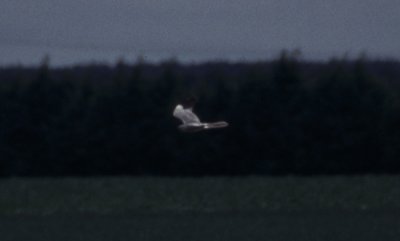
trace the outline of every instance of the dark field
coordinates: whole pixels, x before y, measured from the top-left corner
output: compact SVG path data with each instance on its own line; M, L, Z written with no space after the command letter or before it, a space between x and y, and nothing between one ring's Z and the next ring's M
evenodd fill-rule
M192 240L400 240L400 176L359 176L354 177L289 177L263 178L259 177L237 178L78 178L52 179L4 179L0 181L0 232L2 241L17 240Z

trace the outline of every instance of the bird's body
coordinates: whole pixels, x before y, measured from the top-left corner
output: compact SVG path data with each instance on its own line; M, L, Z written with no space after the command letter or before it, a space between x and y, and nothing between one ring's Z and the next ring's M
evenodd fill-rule
M178 129L184 132L197 132L203 130L219 128L227 127L228 123L224 121L215 122L211 123L202 123L198 117L192 111L192 106L190 107L186 107L186 108L182 105L178 104L175 108L173 114L173 116L179 119L184 123L180 125L179 124Z

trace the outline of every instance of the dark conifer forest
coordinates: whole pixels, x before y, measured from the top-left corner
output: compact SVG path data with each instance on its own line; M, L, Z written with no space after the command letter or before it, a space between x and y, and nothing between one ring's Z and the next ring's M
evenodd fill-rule
M400 173L400 62L389 60L371 60L361 57L355 60L335 59L325 62L310 62L298 59L290 54L284 52L276 60L253 62L210 62L186 64L171 60L156 64L139 61L134 64L128 64L121 60L113 66L97 64L52 68L46 60L38 68L18 66L0 67L0 176L68 176L118 175L208 176L213 175L283 175L362 174ZM194 96L199 100L193 111L204 121L226 120L231 125L227 128L188 134L180 132L176 127L181 123L171 115L175 105L188 96Z

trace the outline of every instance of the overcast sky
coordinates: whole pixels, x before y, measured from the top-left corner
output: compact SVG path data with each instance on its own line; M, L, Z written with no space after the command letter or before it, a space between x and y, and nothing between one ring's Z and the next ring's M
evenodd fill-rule
M143 55L147 60L154 61L164 58L174 57L186 61L210 59L256 60L275 57L283 49L301 49L305 59L327 59L333 56L341 56L346 53L354 56L364 50L369 56L400 58L400 0L244 0L91 0L0 0L0 64L37 64L45 54L49 54L52 64L60 65L92 61L105 61L112 63L121 56L128 61L136 59L138 55Z

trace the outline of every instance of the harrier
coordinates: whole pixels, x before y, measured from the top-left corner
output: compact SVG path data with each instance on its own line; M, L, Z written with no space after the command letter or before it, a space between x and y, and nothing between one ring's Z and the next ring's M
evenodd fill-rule
M182 104L178 104L175 108L173 112L173 116L179 119L184 123L180 125L179 124L178 129L183 132L197 132L199 131L213 129L227 127L228 123L224 121L221 121L209 123L205 123L201 122L197 115L195 115L192 111L193 107L195 103L195 99L193 98L189 98L191 99L186 100L186 102Z

